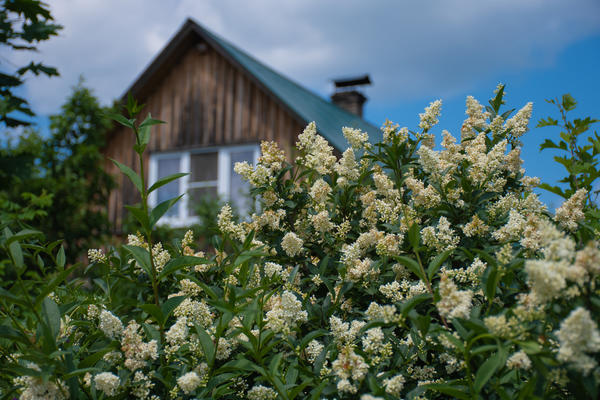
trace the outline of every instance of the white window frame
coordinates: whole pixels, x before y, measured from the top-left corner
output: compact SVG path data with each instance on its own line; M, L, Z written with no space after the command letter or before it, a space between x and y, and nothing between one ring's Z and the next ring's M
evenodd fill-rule
M229 202L231 198L230 187L230 180L233 169L231 165L231 153L243 151L253 151L253 157L252 163L256 164L260 155L259 144L246 144L244 145L236 145L200 148L187 151L175 151L151 153L149 157L149 185L153 184L157 181L158 171L158 160L178 157L180 164L179 172L184 172L189 174L191 171L190 159L192 154L213 153L218 153L217 163L218 171L216 184L218 195L223 199ZM179 183L179 195L186 193L179 202L179 212L177 216L164 216L159 220L158 224L163 225L168 225L174 227L185 227L199 222L199 217L188 215L188 205L189 197L187 193L190 189L213 186L214 181L200 182L190 183L190 175L187 175L175 181ZM157 206L157 191L153 191L149 196L149 203L151 207Z

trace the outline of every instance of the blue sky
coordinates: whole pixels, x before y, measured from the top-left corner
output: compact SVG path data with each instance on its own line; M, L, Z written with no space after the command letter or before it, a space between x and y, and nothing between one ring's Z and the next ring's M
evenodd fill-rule
M478 82L475 89L442 98L443 102L443 110L438 127L447 129L457 137L464 117L466 95L473 95L482 103L486 104L497 84L501 82L507 85L506 107L519 109L529 101L535 103L530 130L523 138L522 156L527 175L540 177L542 181L554 184L564 176L565 169L551 158L560 153L549 149L539 152L539 145L547 138L558 138L560 130L552 127L534 128L538 120L550 116L557 119L559 115L556 106L546 103L546 99L559 97L568 92L578 101L576 110L569 113L571 119L589 116L600 120L600 35L593 35L570 45L560 52L551 64L535 68L526 68L494 74ZM412 100L402 101L395 104L378 104L376 100L368 104L366 117L375 122L383 121L387 117L407 126L416 128L418 124L418 115L431 99L416 98ZM543 201L553 208L562 202L561 198L544 190L537 190ZM594 126L596 131L600 132L600 122Z
M500 81L507 85L507 105L518 109L531 100L534 104L533 128L538 118L557 113L544 99L570 93L580 102L575 115L600 117L600 78L600 2L596 0L437 0L419 1L375 0L369 3L359 0L256 0L251 3L234 0L175 0L168 2L153 0L50 0L49 4L55 19L65 27L59 37L42 44L37 54L7 54L0 49L0 56L14 65L23 65L32 60L42 60L59 68L61 78L30 78L23 91L40 117L42 129L48 126L43 116L56 113L81 74L102 101L107 104L121 95L189 16L203 25L282 73L325 97L332 92L331 78L369 73L374 83L367 91L366 119L379 126L387 117L403 126L417 127L419 113L433 100L440 98L444 103L438 132L445 128L458 137L464 113L466 95L473 95L484 104ZM527 173L554 183L563 171L552 160L550 151L540 154L538 150L543 138L558 134L550 128L531 130L524 138L523 156ZM556 205L560 202L551 195L543 195L544 201Z

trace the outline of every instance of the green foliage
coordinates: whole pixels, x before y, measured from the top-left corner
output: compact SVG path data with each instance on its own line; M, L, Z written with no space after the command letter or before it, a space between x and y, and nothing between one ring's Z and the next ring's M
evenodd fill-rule
M56 24L46 4L38 0L1 0L0 5L0 45L15 51L36 51L38 44L49 39L57 34L62 27ZM58 76L58 70L42 63L31 62L26 65L18 68L12 73L5 70L0 74L0 123L4 123L7 127L25 126L30 124L23 116L33 116L34 114L26 100L16 94L28 72L35 75Z
M236 222L230 207L224 205L217 219L218 233L209 256L198 257L191 231L170 245L157 242L157 221L178 199L150 208L147 195L159 185L147 187L142 160L151 124L160 123L149 116L139 123L140 106L130 99L128 117L115 116L135 134L140 174L121 168L140 190L141 204L128 206L141 231L120 248L90 249L86 277L66 280L65 253L58 243L45 244L39 231L4 229L0 240L0 257L15 276L3 283L0 293L0 398L26 397L40 391L58 398L109 398L280 399L519 399L598 398L600 340L599 245L580 234L589 220L576 207L555 221L532 191L533 180L523 175L517 144L527 127L529 106L514 114L502 112L503 90L501 86L487 109L470 98L460 144L444 133L443 150L435 152L430 146L439 104L422 114L422 131L413 132L388 123L383 127L383 142L371 144L364 133L348 128L342 129L352 146L337 161L330 147L311 123L299 137L296 165L291 165L275 144L263 143L259 164L243 171L261 202L261 212L246 221ZM27 275L33 264L40 268L42 278Z
M540 146L540 151L547 149L559 150L562 154L553 158L566 169L567 175L558 182L569 184L567 189L545 183L539 186L568 200L578 189L586 189L588 194L586 201L586 206L596 209L598 208L597 199L600 189L594 190L594 184L600 175L598 154L600 154L600 137L597 132L589 133L591 125L600 121L591 117L568 119L568 113L576 109L577 101L569 94L564 94L561 100L557 98L546 101L557 106L560 114L560 121L551 117L543 118L538 122L537 127L556 127L560 129L559 140L546 139Z
M112 124L106 114L111 110L101 106L91 91L80 81L57 115L51 116L50 137L45 139L32 130L15 144L0 150L0 163L5 167L0 174L1 187L0 196L0 211L6 218L28 216L20 219L29 221L45 232L50 241L63 239L69 250L69 261L72 262L109 232L110 228L105 212L109 194L114 185L113 179L103 168L104 159L100 151L105 141L105 136Z

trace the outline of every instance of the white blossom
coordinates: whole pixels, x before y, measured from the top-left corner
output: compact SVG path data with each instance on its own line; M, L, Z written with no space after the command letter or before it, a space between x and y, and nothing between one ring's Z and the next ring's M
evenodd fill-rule
M109 397L113 396L117 394L120 383L120 378L112 373L108 372L104 372L99 374L95 375L94 382L96 389L102 391L105 395Z

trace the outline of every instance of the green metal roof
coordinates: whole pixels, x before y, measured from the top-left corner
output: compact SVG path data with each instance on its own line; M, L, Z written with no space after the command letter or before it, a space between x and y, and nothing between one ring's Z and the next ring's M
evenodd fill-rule
M348 144L342 133L341 128L346 126L361 130L368 133L371 138L380 133L379 129L361 118L344 110L275 71L215 34L207 30L193 21L188 21L194 24L197 31L210 39L251 74L299 117L307 123L314 121L320 134L325 138L337 149L341 151L347 148Z

